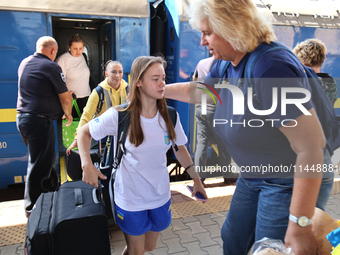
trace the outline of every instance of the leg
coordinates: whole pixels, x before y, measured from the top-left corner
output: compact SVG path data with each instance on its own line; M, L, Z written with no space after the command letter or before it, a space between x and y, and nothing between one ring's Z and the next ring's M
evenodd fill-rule
M122 254L123 255L143 255L145 252L154 250L157 244L158 239L160 232L158 232L148 231L148 232L144 234L139 236L135 236L129 235L125 233L124 234L126 241L127 245L124 250Z
M326 205L329 199L330 194L334 183L334 175L333 177L327 178L323 178L322 181L317 201L316 207L317 207L322 210L325 210Z
M162 206L154 209L134 212L130 212L122 209L116 205L116 215L117 223L121 229L124 233L127 244L122 254L143 254L147 251L151 251L155 249L160 232L165 229L170 225L171 221L171 212L170 208L171 200L170 200Z
M330 170L323 173L323 177L317 201L316 207L320 208L321 210L325 210L325 207L328 201L334 182L334 173L333 169L326 168L328 169L326 170ZM332 163L330 155L327 149L324 155L324 166L328 166L332 165Z
M242 255L246 255L254 241L256 221L257 206L259 190L252 187L253 183L257 183L257 181L247 181L239 177L237 184L235 192L232 199L229 212L221 230L221 235L223 242L223 251L225 255L235 254Z
M282 178L280 179L274 179L262 181L260 194L259 198L256 230L255 241L257 241L265 237L276 239L284 240L288 223L289 209L291 200L293 185L293 178Z
M55 163L56 159L55 150L55 139L53 121L46 118L43 118L32 115L33 116L26 116L18 117L18 127L24 141L28 148L28 154L29 152L28 160L27 175L25 189L25 206L27 213L29 213L37 199L42 192L46 192L56 190L58 183L58 178L55 169Z

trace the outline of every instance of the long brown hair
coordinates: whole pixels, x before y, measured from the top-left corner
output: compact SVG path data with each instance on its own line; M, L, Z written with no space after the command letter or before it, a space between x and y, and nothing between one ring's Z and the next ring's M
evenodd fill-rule
M166 65L166 61L161 57L147 56L141 56L136 58L132 64L131 68L130 79L130 91L129 95L130 99L130 104L126 109L130 115L130 126L129 141L137 147L143 142L144 138L144 134L141 126L140 117L142 106L140 91L137 85L138 81L142 79L147 70L154 64L161 64L165 69ZM168 112L166 100L163 96L163 98L157 100L157 107L159 111L162 118L164 119L170 140L174 140L176 138L176 134Z

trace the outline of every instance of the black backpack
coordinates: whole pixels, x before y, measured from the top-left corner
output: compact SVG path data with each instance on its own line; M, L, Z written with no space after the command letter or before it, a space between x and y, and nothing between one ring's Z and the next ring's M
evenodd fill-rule
M340 147L340 116L336 115L333 105L323 89L320 80L316 74L313 69L307 67L301 64L305 70L311 89L312 101L315 107L316 112L323 129L327 142L326 146L331 156L336 149ZM297 58L293 52L288 48L282 44L277 42L271 42L270 44L262 45L249 55L249 58L246 64L244 72L244 78L253 78L253 72L254 66L256 62L260 57L269 52L275 50L282 49L286 50L295 58ZM230 63L229 61L220 61L219 72L219 78L225 77L226 71ZM252 95L254 100L258 100L256 95ZM248 86L252 86L249 83Z

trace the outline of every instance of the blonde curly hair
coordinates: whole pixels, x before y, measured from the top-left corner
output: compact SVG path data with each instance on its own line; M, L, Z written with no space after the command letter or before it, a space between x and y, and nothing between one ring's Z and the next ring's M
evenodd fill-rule
M297 45L293 50L294 54L299 58L300 62L306 66L311 67L321 67L326 57L326 52L327 48L323 42L317 39L308 39L298 44Z
M277 39L273 31L271 23L260 14L252 0L192 0L190 7L190 23L193 28L199 30L200 22L205 19L207 19L213 32L225 39L236 50L242 52L251 52L263 42L269 43Z

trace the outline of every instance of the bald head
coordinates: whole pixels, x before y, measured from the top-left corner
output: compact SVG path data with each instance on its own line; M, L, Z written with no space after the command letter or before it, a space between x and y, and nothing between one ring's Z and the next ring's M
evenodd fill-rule
M42 48L49 48L57 46L57 43L55 39L49 36L44 36L42 37L41 37L37 40L36 45L36 51L39 52L40 52Z
M36 43L36 52L39 53L43 54L47 56L48 56L53 62L55 58L58 50L58 45L56 41L53 37L47 36L43 36L38 39Z

